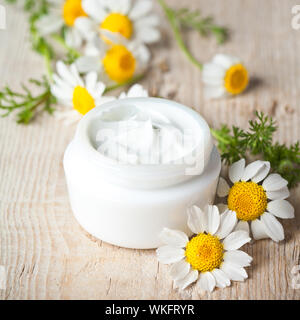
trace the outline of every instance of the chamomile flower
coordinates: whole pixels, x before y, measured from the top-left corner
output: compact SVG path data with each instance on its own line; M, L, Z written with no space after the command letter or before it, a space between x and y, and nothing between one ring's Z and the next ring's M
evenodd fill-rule
M211 62L203 65L202 79L204 84L204 93L205 97L210 98L217 98L228 95L236 95L241 93L245 90L247 86L249 81L248 72L245 66L241 63L239 59L235 57L223 54L218 54L214 56Z
M236 224L236 216L233 214L219 214L218 207L209 205L203 211L196 206L189 208L188 213L188 219L187 223L190 230L196 235L190 239L184 232L165 228L161 233L160 238L165 245L157 249L157 255L159 262L172 265L170 273L176 287L184 289L197 280L197 287L202 291L207 291L212 292L215 287L223 288L229 286L231 281L243 281L248 277L244 267L249 266L252 260L250 256L244 252L238 249L246 243L250 241L249 234L245 231L232 231Z
M262 161L258 160L251 163L245 167L245 159L241 159L230 166L229 171L229 178L234 185L229 186L223 178L220 178L217 193L220 197L227 196L227 212L234 213L239 221L237 225L237 229L241 229L249 232L249 224L251 225L251 229L254 239L270 238L274 241L278 242L284 239L284 231L282 226L276 217L285 219L294 218L294 209L290 203L286 199L290 194L287 186L288 182L276 173L268 174L270 170L270 163L267 161Z
M149 95L147 90L143 88L143 86L139 84L135 84L128 90L127 94L126 92L122 92L119 97L119 99L127 98L144 97L148 97Z
M152 0L116 0L112 1L102 0L82 0L82 6L84 10L89 16L89 18L83 19L80 22L78 26L84 34L89 35L96 34L101 35L103 30L118 33L129 40L135 40L141 43L152 43L158 41L160 38L160 33L158 29L159 21L158 16L151 12L153 3Z
M81 46L83 39L85 38L79 28L76 28L76 24L83 18L87 16L86 12L82 9L82 0L48 0L49 6L50 8L48 13L42 16L38 20L36 23L36 26L42 36L45 36L50 34L57 33L61 30L63 26L66 26L67 28L65 35L66 43L70 46L77 48Z
M59 61L57 63L57 74L52 75L54 83L51 86L51 92L57 99L61 106L56 112L57 117L63 119L67 123L77 122L82 116L95 107L114 99L114 97L106 96L102 96L105 89L104 83L98 81L97 74L96 72L91 72L86 75L84 79L80 76L76 67L74 64L68 67L63 62Z
M109 43L103 42L100 38L95 37L87 44L86 48L85 55L76 60L76 64L79 71L85 73L91 71L98 71L101 75L101 79L106 79L110 82L122 83L132 79L135 75L144 71L150 59L150 53L147 47L135 41L127 42L124 39L109 32L106 32L106 37L110 39Z

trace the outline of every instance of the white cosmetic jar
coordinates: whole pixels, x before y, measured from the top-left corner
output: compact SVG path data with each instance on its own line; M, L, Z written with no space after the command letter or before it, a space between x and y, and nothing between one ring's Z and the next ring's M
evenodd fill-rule
M187 208L195 204L200 207L213 203L221 167L220 157L212 141L210 130L205 120L194 110L178 103L164 99L154 98L128 98L113 101L93 109L84 116L78 124L75 136L65 151L64 160L64 166L71 208L79 224L92 235L106 242L123 247L141 249L157 248L160 244L159 234L164 227L180 230L192 235L187 226ZM104 155L97 151L95 139L96 133L99 128L99 118L105 112L122 106L125 108L129 106L137 107L145 112L159 114L167 118L179 128L192 130L196 137L200 165L195 174L190 164L153 164L133 165L120 163Z

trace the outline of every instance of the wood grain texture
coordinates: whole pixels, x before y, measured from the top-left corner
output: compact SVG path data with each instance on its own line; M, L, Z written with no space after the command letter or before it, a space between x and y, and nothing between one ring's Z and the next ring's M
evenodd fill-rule
M246 246L246 251L254 258L253 265L248 269L249 279L243 283L234 283L231 287L201 296L194 287L183 293L173 290L168 266L158 264L153 250L132 250L115 247L92 238L77 224L70 210L62 165L63 153L74 132L75 127L66 127L52 117L44 115L28 126L16 125L13 118L0 119L0 264L5 266L7 273L7 289L0 291L0 299L300 299L300 291L292 288L292 267L299 264L300 246L300 214L299 203L300 187L292 191L291 201L296 209L296 219L283 222L287 239L279 244L264 240ZM241 56L249 69L253 80L248 91L239 97L208 102L203 99L200 72L188 62L177 48L166 22L162 18L163 42L152 47L153 57L152 67L144 83L151 91L176 100L194 108L201 113L212 127L219 127L221 123L234 124L244 127L257 109L273 115L279 124L277 139L281 142L290 143L300 139L299 123L300 119L300 32L291 28L291 9L295 2L287 0L212 0L208 1L202 0L168 0L171 5L202 9L203 14L213 14L218 22L228 26L232 31L230 40L220 48L213 39L201 39L196 33L189 33L187 37L193 51L200 60L207 61L218 51ZM41 59L31 51L28 39L28 26L23 12L7 6L7 31L0 30L0 87L7 83L16 88L20 88L20 82L32 77L38 77L43 67ZM159 67L167 59L169 70L164 72ZM156 10L162 15L157 5Z

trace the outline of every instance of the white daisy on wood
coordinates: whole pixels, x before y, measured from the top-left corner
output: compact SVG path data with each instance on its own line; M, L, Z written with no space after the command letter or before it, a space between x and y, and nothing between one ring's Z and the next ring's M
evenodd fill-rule
M46 14L40 17L36 23L36 26L42 36L45 36L50 34L59 33L63 26L67 27L65 34L65 40L67 44L71 47L78 48L82 45L83 41L86 36L76 26L81 20L87 17L87 13L82 9L82 0L48 0L49 8L49 12Z
M231 281L243 281L247 278L247 274L244 268L250 265L252 258L246 253L238 249L251 240L247 232L242 230L232 232L236 224L236 216L233 214L219 214L219 210L216 206L208 205L203 211L195 205L188 209L188 220L187 222L189 229L196 235L190 239L184 232L165 228L160 235L161 241L165 244L157 249L157 257L160 262L166 264L172 264L170 274L174 281L174 285L183 290L191 284L197 281L197 287L202 291L212 292L215 287L224 288L230 285Z
M51 86L51 91L61 105L54 114L59 118L63 119L67 123L77 122L81 117L93 108L116 98L108 96L103 96L105 89L105 84L99 81L98 80L97 72L89 72L84 78L80 76L76 66L73 64L69 66L65 65L62 61L58 61L56 65L57 73L53 75L53 83Z
M245 230L249 233L249 223L251 227L252 234L254 239L270 238L274 241L278 242L284 239L284 230L277 218L289 219L294 217L294 209L290 203L286 199L290 194L287 186L288 182L275 172L269 175L270 167L270 162L257 160L245 166L245 158L233 163L229 168L229 178L233 185L229 186L227 182L222 178L220 178L217 191L218 197L223 197L227 196L227 202L225 214L229 214L234 213L239 221L237 225L237 230Z
M63 120L65 124L71 124L80 120L82 116L95 107L116 99L114 96L103 96L106 87L104 83L98 81L97 73L93 71L89 72L84 78L80 76L76 67L74 64L68 66L59 60L57 63L57 74L53 74L53 83L51 86L51 92L57 99L60 104L55 111L55 116L59 119ZM134 84L127 92L122 92L119 97L121 99L135 97L148 97L148 91L138 84Z
M82 0L82 7L89 17L80 20L77 26L83 33L90 37L96 34L99 36L103 30L118 33L128 40L135 40L141 43L152 43L158 41L160 38L160 33L158 29L159 21L158 16L152 13L153 0L116 0L112 1L102 0Z
M86 47L84 55L76 60L76 64L80 72L84 73L92 71L96 71L101 74L101 79L105 79L105 82L122 83L129 81L135 76L141 74L146 68L150 59L150 53L147 47L135 41L128 42L122 37L109 32L105 32L105 37L110 40L107 42L102 41L100 38L96 37L89 41Z
M228 95L236 95L241 93L245 90L247 86L249 81L248 72L245 66L241 62L238 58L229 55L221 54L216 54L212 60L212 61L203 65L202 79L204 84L204 94L206 98L217 98L222 97Z

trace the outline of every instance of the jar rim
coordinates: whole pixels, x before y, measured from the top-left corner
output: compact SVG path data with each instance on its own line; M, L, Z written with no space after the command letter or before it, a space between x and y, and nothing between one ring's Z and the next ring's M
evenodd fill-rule
M101 115L108 110L116 107L132 105L141 108L158 110L165 116L174 121L186 121L186 125L196 128L198 134L201 141L201 148L203 160L201 167L198 171L197 175L201 174L204 170L209 161L213 146L212 138L208 124L196 111L179 103L166 99L149 97L149 98L144 97L142 98L128 98L110 101L89 111L80 121L77 127L74 142L79 144L82 151L82 155L87 159L103 169L107 172L114 173L121 176L125 179L132 179L136 180L145 179L149 179L152 181L164 179L172 181L172 185L177 181L190 179L186 174L186 170L190 167L186 164L131 164L121 163L116 160L106 156L97 151L93 142L92 131L95 132L93 128Z

